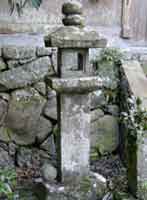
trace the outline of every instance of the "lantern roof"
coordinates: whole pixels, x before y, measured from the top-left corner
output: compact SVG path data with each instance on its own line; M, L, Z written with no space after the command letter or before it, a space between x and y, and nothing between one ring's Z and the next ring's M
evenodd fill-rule
M62 21L64 26L61 27L56 30L49 35L45 37L45 40L46 46L64 48L101 48L105 47L107 43L106 39L101 37L96 31L88 29L88 28L84 26L84 19L82 15L82 5L78 2L74 0L72 0L63 4L62 11L64 15L64 17Z

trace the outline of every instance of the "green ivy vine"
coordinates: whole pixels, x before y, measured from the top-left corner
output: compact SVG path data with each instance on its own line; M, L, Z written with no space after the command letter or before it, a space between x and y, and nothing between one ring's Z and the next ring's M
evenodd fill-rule
M14 190L15 190L16 184L16 174L15 170L9 169L0 169L0 199L14 200L17 195Z
M139 136L138 140L140 141L145 130L146 132L147 128L147 110L143 108L142 104L142 100L139 98L135 98L133 95L130 99L129 97L127 101L128 105L128 112L122 112L121 115L121 120L125 123L126 123L129 130L129 132L130 136L135 138L136 140L137 138L135 137L138 135ZM136 135L136 132L138 134Z

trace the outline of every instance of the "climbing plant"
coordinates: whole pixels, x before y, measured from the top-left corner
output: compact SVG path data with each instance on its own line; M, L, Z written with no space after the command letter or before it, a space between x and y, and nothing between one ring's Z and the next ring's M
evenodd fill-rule
M104 63L108 64L119 65L121 60L123 57L123 55L121 51L119 50L121 49L113 48L106 48L101 50L99 55L98 56L97 55L95 59L91 61L93 65L94 63L95 67L95 70L98 70L99 66L100 65Z
M21 13L22 15L23 10L27 3L28 4L29 4L33 7L37 9L39 8L43 0L8 0L8 1L10 8L10 14L11 14L16 10L20 17Z
M14 190L15 190L16 184L16 174L15 170L9 169L0 169L0 199L7 200L5 199L10 200L14 200L17 195Z
M136 138L136 131L138 135L138 139L140 143L141 137L142 139L143 132L147 130L147 110L142 107L142 102L140 98L136 98L133 96L127 99L128 107L128 111L126 112L122 112L121 115L121 120L125 123L126 123L129 130L129 135L130 135L135 138Z

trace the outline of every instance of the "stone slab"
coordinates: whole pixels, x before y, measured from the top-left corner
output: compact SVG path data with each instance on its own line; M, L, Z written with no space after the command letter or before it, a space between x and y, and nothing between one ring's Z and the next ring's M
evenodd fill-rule
M122 64L123 69L127 78L130 88L132 92L135 97L140 97L142 99L146 99L147 97L147 79L139 62L137 61L124 61Z
M65 78L67 79L60 78L62 79L56 78L47 78L46 81L51 87L52 88L56 91L60 93L88 93L92 91L96 90L102 87L103 84L101 78L94 76L96 77L91 77L73 78Z
M139 130L137 133L137 140L131 141L132 140L129 141L128 150L127 148L128 153L127 158L128 156L128 185L131 192L136 195L141 199L146 199L147 193L146 187L147 177L147 172L146 167L147 163L146 159L147 155L147 145L146 132L140 134ZM143 109L147 109L147 87L146 89L147 83L147 79L143 70L140 63L137 61L128 61L122 63L122 67L126 78L129 85L129 89L134 97L137 98L139 97L142 101L142 107Z
M114 117L110 115L104 115L104 116L100 118L101 119L95 121L91 123L91 133L90 137L91 141L91 147L95 149L97 149L98 152L102 154L102 155L111 153L116 150L119 144L119 131L118 122L117 118Z
M90 172L91 173L87 176L83 177L83 179L75 185L75 184L71 182L69 185L63 184L56 185L54 184L45 184L46 189L47 193L47 200L88 200L93 200L102 199L105 194L106 194L107 190L107 186L106 179L102 176L98 174Z
M90 111L89 107L90 99L89 95L85 94L86 95L66 95L62 94L61 96L60 94L61 102L60 101L61 109L61 119L60 123L61 137L61 165L62 177L64 182L69 182L74 180L80 179L80 177L85 176L89 173L89 166L90 144L90 121L91 123L90 117L91 119Z
M63 48L102 48L106 47L107 41L107 40L103 38L95 31L93 30L92 32L90 29L74 27L75 26L71 26L67 27L62 27L56 30L58 31L54 32L48 36L45 37L45 40L46 46L56 47Z
M32 47L28 47L20 46L22 47L14 46L6 46L8 47L3 47L2 50L2 54L5 59L29 59L33 57L33 59L36 55L36 49Z

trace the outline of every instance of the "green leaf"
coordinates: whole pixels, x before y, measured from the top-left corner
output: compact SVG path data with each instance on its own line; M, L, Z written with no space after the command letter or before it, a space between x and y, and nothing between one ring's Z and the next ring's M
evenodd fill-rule
M32 6L36 8L37 10L39 8L42 2L42 0L31 0L32 4Z

